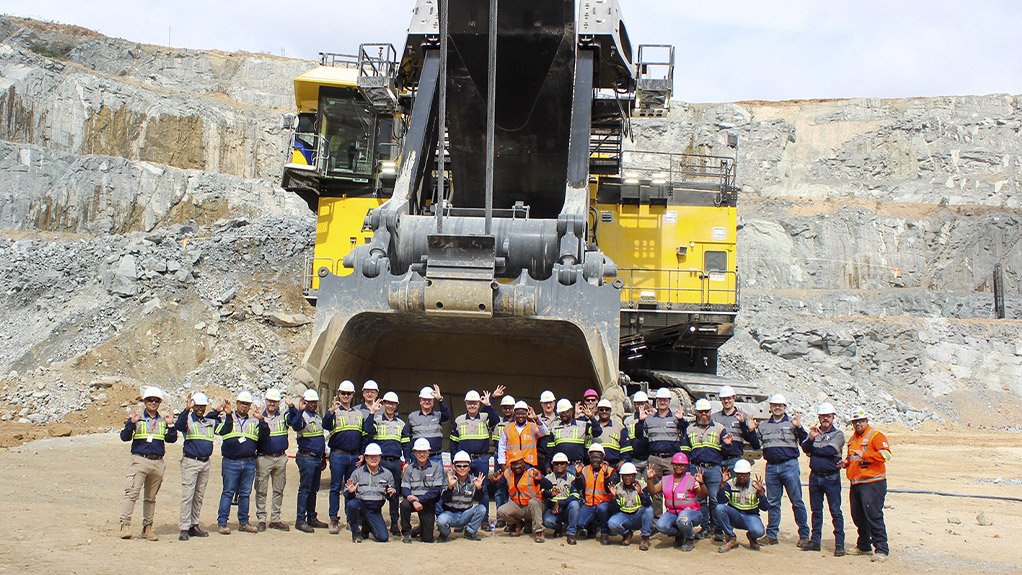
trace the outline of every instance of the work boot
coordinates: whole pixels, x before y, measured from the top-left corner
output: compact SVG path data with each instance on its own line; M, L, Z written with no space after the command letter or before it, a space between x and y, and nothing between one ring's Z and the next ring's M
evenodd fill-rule
M407 534L404 534L402 538L402 543L408 544L412 544L412 539L411 535Z
M875 553L871 558L871 562L884 562L887 560L888 556L886 553Z
M560 529L556 529L553 531L552 538L554 538L555 539L560 537L561 535L562 534Z
M188 530L188 534L192 537L197 537L204 538L209 536L209 533L204 530L198 525L192 525L190 529Z
M571 534L567 535L567 544L570 545L576 545L577 543L577 539L575 535L569 535Z
M767 537L763 537L759 539L758 543L763 546L769 546L778 544L778 540L775 538Z
M512 537L517 537L521 536L523 528L520 526L514 526L508 525L509 528L511 528L510 535Z
M440 533L437 537L437 542L440 543L446 543L449 541L450 537L447 535ZM466 539L468 536L468 534L466 534Z
M477 533L473 533L471 532L465 531L463 538L464 540L469 541L477 542L482 540Z
M505 520L499 518L496 522L495 526L498 528L503 528L508 526Z
M633 533L629 531L625 533L621 542L622 547L623 546L629 546L632 542Z
M187 530L180 530L179 535L179 541L188 541L189 539L189 535Z
M694 548L694 538L686 538L680 547L681 551L686 552L691 552Z
M120 533L119 537L122 539L131 539L132 535L130 529L130 523L122 523L120 527Z
M810 539L800 538L796 544L797 548L803 549L810 544Z
M844 547L836 547L834 552L834 556L837 557L843 557L847 554Z
M360 531L352 531L352 541L355 543L362 543L364 539Z
M248 533L258 533L258 529L254 526L247 523L239 525L238 531Z
M223 525L218 525L218 529L217 530L219 534L223 535L227 535L231 534L231 529L225 524Z
M304 533L313 533L315 532L314 528L309 525L308 523L304 522L296 522L295 529Z
M307 522L310 527L317 528L328 528L328 524L317 519L314 519Z
M600 544L603 545L609 545L609 535L606 533L601 533L600 536Z
M649 548L649 537L647 536L641 536L639 548L640 551L647 551Z
M713 540L716 542L723 542L724 540L724 536L722 532L716 532L715 534L714 532Z
M822 546L818 543L814 543L810 541L801 547L801 551L820 551Z
M542 530L534 530L535 533L534 540L537 543L543 543L545 540L544 531Z
M329 534L334 535L339 534L340 530L339 524L337 519L331 519L329 525Z
M856 555L862 556L863 555L872 555L872 550L870 549L864 549L857 547L856 546L854 553Z
M392 521L392 525L390 530L390 534L396 536L400 536L401 532L400 527L397 521Z
M759 540L751 535L747 534L747 538L749 543L749 549L755 551L760 551L761 547Z
M271 522L268 524L268 528L288 532L290 531L290 527L285 523L279 521L275 522Z
M267 528L267 525L265 521L262 521L258 522L257 527L258 532L265 532Z
M684 543L685 539L684 537L680 535L676 535L674 538L673 545L676 548L680 548L683 543Z
M412 537L420 537L421 533L421 529L420 527L416 527L412 529L411 534Z
M147 525L143 527L142 535L142 539L143 538L149 541L158 541L158 537L153 531L152 525Z
M736 537L726 537L724 544L718 548L718 553L726 553L738 547L739 547Z

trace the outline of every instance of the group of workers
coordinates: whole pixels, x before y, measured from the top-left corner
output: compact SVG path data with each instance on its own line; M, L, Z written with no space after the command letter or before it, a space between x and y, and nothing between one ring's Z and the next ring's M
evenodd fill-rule
M674 537L674 546L690 552L698 539L714 538L723 554L740 546L735 530L745 530L749 549L778 544L782 494L787 493L798 529L798 548L820 552L825 499L834 529L834 556L845 556L840 472L849 478L851 515L859 533L854 552L882 562L889 553L883 511L890 446L886 437L870 425L864 409L856 408L848 417L854 433L847 443L831 403L819 404L818 421L805 429L797 412L789 416L783 395L769 397L769 417L760 421L736 407L736 391L725 385L717 394L723 407L714 413L708 400L695 401L693 422L671 409L672 390L659 388L652 400L641 390L631 398L634 411L620 420L614 416L611 402L589 389L577 404L546 391L540 396L541 413L506 394L503 385L481 394L470 390L464 398L465 413L451 421L449 439L450 469L443 464L444 425L452 415L437 386L421 389L417 409L400 418L398 395L391 391L379 398L379 385L370 379L362 388L362 403L355 404L355 385L342 381L328 409L321 411L318 392L307 389L296 404L275 389L267 390L261 408L249 392L240 392L233 402L210 399L200 391L189 395L184 412L160 414L163 392L152 386L143 391L144 411L132 411L120 436L132 445L121 518L120 537L132 538L131 521L137 497L144 492L142 537L152 540L155 499L164 475L165 444L176 442L182 432L180 540L208 536L199 521L216 435L221 438L223 489L218 506L217 531L226 536L232 504L237 506L238 531L291 530L281 517L291 431L296 434L299 481L295 529L309 534L319 529L341 533L341 510L354 542L400 536L404 543L446 541L460 528L463 540L480 541L479 531L504 528L513 538L528 532L536 542L544 542L547 528L573 546L581 536L609 544L612 535L628 546L638 531L640 550L648 550L653 533ZM316 502L323 470L329 466L328 522L321 521ZM801 494L800 453L808 455L811 528ZM766 473L753 476L751 460L743 458L747 447L762 451ZM248 509L253 485L256 493L256 525L252 524ZM490 521L490 499L496 503L496 520ZM389 503L390 530L382 513ZM765 528L759 513L768 512Z

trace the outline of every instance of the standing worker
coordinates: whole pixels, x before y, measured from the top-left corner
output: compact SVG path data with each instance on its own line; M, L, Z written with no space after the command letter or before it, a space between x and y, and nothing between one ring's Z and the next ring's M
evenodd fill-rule
M492 436L493 458L492 456L494 470L499 469L501 464L498 458L501 440L507 425L514 421L514 407L516 403L515 398L509 395L505 395L500 402L500 418L493 430ZM507 490L502 488L493 491L496 508L507 502ZM484 521L484 530L490 530L489 511L487 507L487 515ZM540 438L537 447L537 459L539 454L539 446L549 439L545 436ZM496 527L505 527L503 520L497 519ZM490 495L490 490L487 490L487 495Z
M792 505L799 536L797 547L801 548L809 543L810 534L805 506L802 498L799 459L799 445L808 435L802 426L800 414L796 413L790 419L786 413L786 398L780 394L775 394L768 399L771 417L758 425L763 449L763 456L766 461L766 484L769 507L766 535L761 545L777 545L781 516L780 506L783 493L785 490Z
M640 415L648 410L649 404L648 395L642 391L637 391L632 398L634 412L625 417L623 424L627 432L626 441L622 443L621 456L623 461L630 461L635 464L639 473L645 473L649 453L647 437L636 437L635 431Z
M523 401L517 401L514 406L514 420L505 426L498 445L497 462L499 467L494 471L499 471L507 464L517 459L521 459L528 467L538 467L538 440L547 434L547 427L537 422L538 418L532 408Z
M431 445L426 438L418 438L412 448L415 460L405 465L402 481L402 497L400 508L403 543L412 543L411 513L415 512L418 516L422 543L433 543L436 507L445 484L443 467L434 463L430 457Z
M215 433L221 436L222 470L223 488L218 511L218 532L223 535L229 535L231 531L227 524L234 495L238 494L237 511L240 532L257 533L257 528L249 523L249 505L256 469L255 460L258 441L258 419L250 414L254 396L246 390L237 395L234 412L225 412Z
M136 407L132 409L120 435L122 442L131 441L131 461L125 482L125 494L122 504L120 519L120 538L131 539L130 525L135 503L144 488L143 507L143 524L142 537L151 541L159 540L152 530L156 496L161 486L165 468L164 458L165 452L165 443L175 443L179 434L173 426L174 421L172 411L161 417L158 411L163 399L163 392L157 387L146 387L142 394L144 409L140 414Z
M549 450L551 457L558 453L564 453L572 464L586 463L586 443L592 443L592 437L598 437L603 430L595 416L595 404L592 409L580 401L574 408L568 399L561 399L557 402L556 409L559 419L550 432Z
M424 387L420 390L419 397L420 410L409 414L407 418L406 434L412 442L420 438L428 439L430 445L430 458L437 465L442 466L442 449L443 439L442 424L450 419L451 415L450 411L443 399L439 386L435 385L431 387ZM413 459L413 455L409 445L405 445L405 461L410 463ZM439 410L435 409L439 402Z
M547 390L540 394L540 405L541 409L538 414L540 422L546 426L548 430L552 430L559 420L555 407L556 399L555 395L551 391ZM549 466L553 453L550 447L552 436L548 434L539 440L538 449L540 468L546 470Z
M362 402L355 406L355 408L362 412L364 418L368 419L370 415L370 411L369 406L379 398L379 387L376 381L370 379L363 384L362 391Z
M700 399L695 402L696 421L687 427L683 449L688 455L689 464L695 467L700 474L707 491L707 502L706 509L714 509L717 503L716 497L722 481L721 466L723 449L734 441L729 429L711 420L711 403L705 399ZM709 536L711 526L714 522L709 513L703 515L702 536Z
M729 430L733 438L731 443L722 447L722 467L733 471L734 464L743 456L746 441L753 450L759 450L761 446L756 430L757 426L756 420L735 405L737 395L734 389L730 386L725 385L720 388L718 395L722 405L722 409L712 414L711 419Z
M181 461L182 498L179 525L179 540L186 541L191 537L207 537L208 533L199 526L202 505L211 467L210 459L214 446L214 430L218 422L219 412L215 410L206 415L206 410L209 403L208 397L202 392L195 392L190 395L186 403L186 408L179 416L174 426L177 431L184 434L183 457Z
M605 459L611 467L617 469L622 461L622 448L627 442L628 433L624 425L619 420L612 416L612 404L605 398L601 398L598 403L596 408L599 431L600 442L605 451Z
M844 433L833 425L835 417L835 409L831 403L822 403L817 410L819 425L810 428L808 437L801 444L803 450L810 458L809 497L810 501L812 530L809 544L803 547L803 551L821 551L823 520L823 504L826 497L832 520L835 539L835 557L845 556L843 515L841 508L841 486L840 469L845 440Z
M401 457L405 446L411 439L403 434L407 424L397 414L399 399L395 392L386 392L383 397L382 401L375 401L369 405L371 416L374 426L374 434L371 441L376 443L381 451L381 461L380 465L390 472L394 480L394 494L388 498L391 527L390 534L400 536L399 514L402 466Z
M681 415L675 415L671 409L672 393L668 388L659 388L656 393L655 400L656 406L655 410L648 409L639 414L635 430L635 437L648 437L649 445L649 454L646 466L653 468L660 478L673 472L671 461L674 454L681 450L681 437L685 432L688 424ZM662 494L656 494L651 501L655 518L661 516L663 501Z
M364 452L364 464L356 468L346 483L345 496L347 500L345 511L353 542L359 543L363 542L363 529L367 528L378 542L388 542L388 532L382 514L383 502L397 493L394 486L395 480L390 471L380 465L382 452L377 444L369 443Z
M634 530L640 530L641 540L639 549L646 552L649 548L649 539L652 534L653 522L653 511L651 507L651 495L660 491L662 487L660 477L654 469L648 468L646 473L647 483L637 479L637 471L633 463L623 463L619 473L620 481L610 488L612 497L618 509L608 520L608 528L612 535L623 535L622 545L626 546L631 544Z
M289 447L288 431L289 425L288 411L279 409L282 396L279 390L272 388L265 393L265 410L258 414L262 416L259 422L259 437L257 449L255 490L257 526L258 531L265 531L266 527L283 531L290 531L288 525L281 520L281 510L283 502L283 494L286 484L286 472L288 459L286 452ZM271 506L267 525L266 500L272 483Z
M339 518L341 493L344 484L353 472L360 457L369 432L365 428L366 420L361 411L352 406L355 388L351 381L345 380L340 383L336 397L330 409L323 417L323 428L330 431L328 443L330 468L329 515L329 533L335 535L340 532Z
M320 486L326 448L323 419L317 412L319 396L314 389L306 389L296 411L289 401L291 426L296 432L298 452L295 459L300 473L295 529L307 533L313 533L315 528L327 528L327 524L319 520L316 509L317 495Z
M760 550L759 542L765 531L760 515L760 511L768 511L769 505L764 497L766 490L760 478L751 479L751 464L743 459L736 462L733 479L728 469L723 471L723 481L717 497L718 503L714 510L717 524L723 529L725 536L724 544L717 550L722 554L739 547L734 528L746 529L750 550Z
M852 411L850 418L854 433L848 443L847 456L842 462L850 482L850 502L852 518L858 530L856 549L858 554L869 554L872 546L873 552L872 561L883 562L890 555L883 510L887 490L886 464L892 457L890 445L886 436L869 425L867 414L861 406Z

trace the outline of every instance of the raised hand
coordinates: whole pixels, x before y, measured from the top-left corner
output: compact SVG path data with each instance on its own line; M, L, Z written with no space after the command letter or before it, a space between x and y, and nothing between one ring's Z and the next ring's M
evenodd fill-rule
M300 411L304 411L306 409L307 403L306 401L303 397L299 402L299 409Z
M723 438L724 445L730 445L734 442L734 438L733 434L729 433Z
M289 407L295 407L295 405L293 401L290 397L285 397L284 400L285 404Z
M527 417L529 421L533 421L533 422L537 421L538 418L536 413L532 407L531 406L528 408L528 412Z
M814 425L809 430L809 434L812 439L813 439L817 438L820 434L820 430L818 426Z
M506 387L502 385L498 385L494 390L491 395L493 398L497 398L502 397L505 393Z
M575 407L575 416L577 417L582 414L584 413L584 411L585 407L583 402L576 402Z
M801 412L797 412L792 416L791 421L793 426L797 428L801 428L802 427L801 420Z
M134 424L138 422L141 417L141 414L137 408L138 407L132 407L129 413L129 420Z
M367 407L371 414L375 415L382 407L382 400L377 399L368 404Z
M433 384L432 389L433 396L435 400L442 401L442 397L440 389L438 385L434 385Z
M758 427L758 421L753 417L749 417L747 426L750 431L755 431Z
M353 480L349 479L348 479L345 484L346 490L350 493L355 493L357 489L357 485Z
M610 474L610 467L609 463L605 460L601 463L600 469L606 474Z
M582 473L584 468L583 464L580 462L576 462L574 465L576 475L578 475Z
M739 409L739 410L736 411L735 416L736 420L740 423L743 423L745 420L745 415L743 411Z
M758 475L753 479L753 486L759 495L763 495L765 492L765 488L762 482L762 478Z
M186 404L186 410L191 411L194 406L195 405L191 394L189 394Z
M485 476L482 472L476 475L474 481L473 479L473 484L476 489L482 489L485 480Z
M612 497L612 498L616 498L618 495L618 488L616 484L615 485L611 485L609 490Z
M174 423L173 410L171 409L167 414L163 416L163 418L165 422L168 426L172 426Z
M490 406L490 404L491 392L487 391L484 391L481 398L481 404L485 406Z
M702 484L704 483L704 474L703 470L700 469L697 473L695 477L697 483ZM726 474L726 469L725 472Z
M457 478L453 470L449 470L446 475L447 480L449 488L453 488L457 483Z
M335 411L341 407L341 404L339 400L336 399L332 402L331 411Z
M261 422L265 419L261 408L256 406L255 408L250 411L252 415L257 421Z
M657 478L657 474L655 470L651 467L647 467L646 472L646 476L648 481L650 482L654 482Z
M498 482L502 475L502 472L498 470L494 470L494 471L491 476L491 480L494 482Z
M726 483L731 477L731 473L729 469L725 467L725 468L722 469L722 483ZM701 477L697 477L697 481L701 481Z
M654 410L650 406L646 406L646 408L639 413L638 421L642 421L653 414Z

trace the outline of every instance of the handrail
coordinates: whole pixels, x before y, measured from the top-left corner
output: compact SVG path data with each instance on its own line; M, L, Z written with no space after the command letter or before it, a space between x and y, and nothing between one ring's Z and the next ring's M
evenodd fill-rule
M659 268L618 268L618 277L624 282L622 299L631 303L639 303L643 301L642 292L651 292L656 303L693 303L676 301L681 300L681 296L698 294L698 305L714 304L711 297L716 294L734 295L734 303L738 303L739 286L737 272L728 270L706 270L697 268L681 269ZM715 275L723 275L725 285L734 287L722 288L714 288L712 282ZM681 281L692 279L694 273L699 281L699 287L681 287ZM653 285L640 286L636 284L644 279L653 282ZM660 284L661 274L667 274L666 286ZM643 274L649 277L643 279Z
M652 181L662 181L662 183L681 183L696 180L707 180L714 181L716 186L722 190L735 187L737 162L735 157L717 155L677 153L671 152L632 150L625 150L622 154L621 174L627 179L640 179L644 174Z

